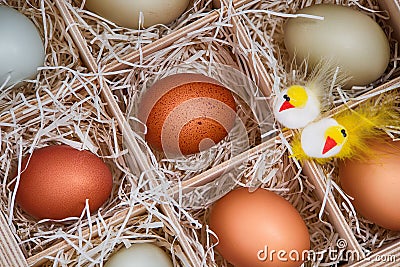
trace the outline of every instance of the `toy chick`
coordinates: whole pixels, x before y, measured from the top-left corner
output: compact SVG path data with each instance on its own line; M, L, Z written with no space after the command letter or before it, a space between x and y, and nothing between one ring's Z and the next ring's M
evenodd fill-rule
M362 159L369 155L370 151L368 143L373 139L383 139L384 129L385 126L399 126L400 122L398 113L395 107L396 93L389 93L382 96L382 101L378 103L373 99L367 100L359 105L355 110L348 109L331 118L324 118L315 122L308 124L299 134L295 136L292 142L293 157L299 160L312 159L322 164L335 158L343 159L348 158L355 158Z
M276 120L285 127L291 129L299 129L304 127L318 118L322 112L328 109L331 105L330 89L333 85L331 81L335 81L336 86L342 86L348 78L343 74L339 73L339 69L330 61L325 60L320 62L314 69L310 75L308 80L303 84L296 84L288 86L287 88L278 93L274 101L273 110Z

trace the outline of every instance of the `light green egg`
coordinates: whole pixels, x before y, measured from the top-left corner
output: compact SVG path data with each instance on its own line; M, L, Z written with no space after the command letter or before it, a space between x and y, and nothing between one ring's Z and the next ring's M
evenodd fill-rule
M37 73L37 68L43 66L45 58L45 49L40 35L38 30L32 22L22 14L12 8L5 6L0 6L0 87L4 86L7 87L14 84L17 84L23 80L27 79L34 78Z
M348 87L355 85L363 86L371 83L380 78L385 71L389 63L390 57L390 49L388 40L385 34L381 28L372 18L361 12L348 7L330 4L319 4L307 7L298 11L297 14L305 14L319 16L324 19L308 18L299 17L297 18L289 18L284 27L284 39L285 45L290 55L295 58L298 63L306 59L311 67L316 66L320 60L332 60L339 66L344 74L352 79L345 85Z

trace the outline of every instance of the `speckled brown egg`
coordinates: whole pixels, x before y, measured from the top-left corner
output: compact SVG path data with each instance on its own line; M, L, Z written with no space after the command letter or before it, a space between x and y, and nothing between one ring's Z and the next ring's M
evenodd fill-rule
M164 152L168 155L185 155L197 153L211 147L225 138L234 125L236 116L236 103L231 91L215 80L209 77L199 74L184 73L172 75L158 81L145 92L140 101L140 105L138 117L141 121L145 122L147 129L145 138L152 148Z
M81 151L66 145L54 145L35 150L31 155L24 158L22 162L22 170L16 196L16 202L22 209L34 217L40 219L63 219L69 217L79 217L85 206L86 198L88 200L91 213L98 210L108 198L111 192L113 180L111 172L107 165L99 157L88 151L83 150Z

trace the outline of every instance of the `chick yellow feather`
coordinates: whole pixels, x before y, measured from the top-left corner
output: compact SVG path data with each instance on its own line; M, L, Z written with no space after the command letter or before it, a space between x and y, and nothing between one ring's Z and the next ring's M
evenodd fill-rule
M370 157L374 153L370 150L369 143L375 139L383 139L384 132L383 129L386 126L400 126L400 117L395 107L396 96L393 92L381 97L380 101L373 99L368 100L362 103L354 110L348 109L331 118L325 118L304 128L300 134L296 134L291 144L294 157L299 160L308 160L312 159L321 164L325 163L335 158L342 159L348 158L363 159ZM334 127L339 131L341 128L342 140L338 141L338 137L327 137L328 128L332 129ZM336 149L336 153L329 153L331 149Z

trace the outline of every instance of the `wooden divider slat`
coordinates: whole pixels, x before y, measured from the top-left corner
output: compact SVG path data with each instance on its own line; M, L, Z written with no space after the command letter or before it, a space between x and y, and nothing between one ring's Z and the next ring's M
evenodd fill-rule
M0 267L27 267L28 265L24 255L21 250L9 226L5 217L4 216L3 212L0 212Z
M276 137L268 140L246 151L241 153L218 165L201 173L190 179L181 182L181 188L177 187L172 188L171 193L173 195L177 195L180 189L183 195L184 194L213 181L225 173L227 173L234 168L243 163L250 158L252 158L256 155L264 153L269 149L273 150L280 137ZM291 132L288 131L284 133L285 138L290 138Z
M234 26L234 30L236 30L238 40L242 45L245 50L247 50L249 61L249 67L251 68L258 78L256 82L264 96L270 96L272 92L273 80L271 76L268 73L258 54L256 53L251 53L253 45L252 44L252 39L251 41L246 33L245 27L238 16L233 16L232 21ZM226 5L228 5L227 0L224 0Z
M364 258L364 254L361 247L358 243L339 208L333 198L328 198L326 210L329 218L335 228L341 236L341 237L346 239L350 248L357 251ZM317 166L312 162L306 162L302 168L316 188L316 193L319 199L323 199L327 188L323 178L324 173L318 172ZM256 66L257 73L261 76L261 82L259 85L264 95L269 96L272 92L273 80L267 72L258 55L250 55L250 62ZM248 39L243 25L235 15L233 19L241 42L243 43L244 47L250 50L251 46L250 40Z
M365 258L365 255L361 246L358 242L353 233L337 203L332 195L333 194L328 194L325 210L330 222L331 222L335 229L339 234L341 238L345 239L347 242L347 249L357 252L361 259ZM303 170L315 187L316 193L321 202L324 198L327 190L327 185L324 178L324 174L320 168L320 167L315 164L315 162L305 162L303 166Z
M73 39L75 44L77 47L81 57L87 68L92 72L97 72L97 66L96 62L91 54L86 42L74 20L71 14L68 9L66 1L55 0L55 3L63 18L67 24L65 25L70 25L68 31Z

